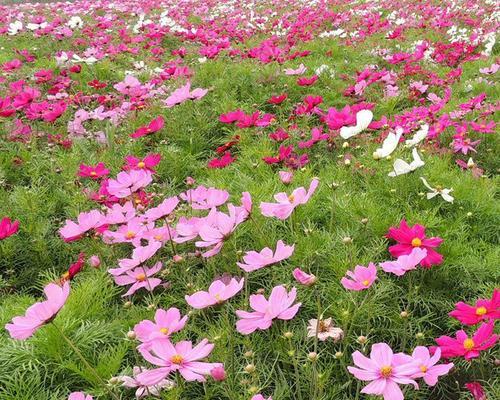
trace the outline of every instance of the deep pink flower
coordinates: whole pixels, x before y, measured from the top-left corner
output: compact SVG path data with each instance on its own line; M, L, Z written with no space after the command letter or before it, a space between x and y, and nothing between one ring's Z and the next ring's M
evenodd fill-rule
M272 96L267 102L270 104L276 105L280 104L286 100L287 98L287 94L282 94L280 95Z
M474 399L475 400L487 400L487 399L486 395L482 386L479 382L470 382L465 384L466 389L471 393Z
M99 179L108 175L110 171L105 167L104 163L100 162L95 166L88 165L82 164L80 164L78 174L78 176L83 177L87 177L95 180Z
M273 288L268 301L263 295L259 294L250 296L250 306L255 312L249 312L238 309L235 314L240 318L237 322L236 327L238 332L245 335L249 334L257 330L263 330L267 329L271 326L274 319L289 320L293 318L299 310L301 303L297 303L292 306L296 297L296 288L293 288L288 294L284 286L280 285Z
M310 77L299 77L297 80L297 84L300 86L310 86L314 84L317 81L318 77L317 75L313 75Z
M148 170L153 173L157 172L153 168L158 165L161 160L161 154L150 154L142 159L135 157L130 155L125 157L126 164L123 170L138 169L144 169Z
M191 295L186 295L185 298L186 302L192 307L196 309L201 309L225 302L225 301L234 296L243 289L244 282L243 278L239 280L232 278L227 284L223 279L214 281L209 287L208 291L199 291Z
M276 250L273 255L272 249L266 247L259 252L253 251L248 251L243 258L244 263L237 263L238 266L247 272L251 272L262 268L266 266L280 262L288 258L293 254L294 250L294 245L289 246L285 244L282 240L279 240L276 246Z
M224 168L232 163L236 160L236 157L232 157L230 151L226 151L220 158L215 158L211 160L207 163L208 168L215 169L219 169Z
M359 265L355 267L354 271L347 271L346 274L348 276L341 279L341 283L344 288L350 290L359 291L367 289L372 285L377 278L377 270L375 264L369 263L368 267L361 266Z
M160 367L155 369L144 372L137 376L137 380L143 385L154 385L161 381L172 372L178 371L186 381L191 381L206 382L205 376L210 374L212 369L224 365L220 363L212 363L197 361L205 358L212 352L214 345L209 343L207 339L203 339L199 344L193 347L191 341L181 341L174 345L168 340L154 340L150 344L139 349L144 358L151 363Z
M398 355L394 355L392 349L385 343L375 343L371 349L370 358L368 358L358 351L354 352L352 356L354 363L358 368L349 366L347 370L358 379L371 382L361 390L361 393L383 396L384 400L403 400L404 396L399 386L401 384L411 384L418 389L418 384L410 377L419 371L418 363L414 361L410 362L404 362Z
M13 235L18 231L19 225L19 221L16 221L12 222L10 218L6 217L5 217L0 220L0 240L6 239L7 238Z
M402 255L398 257L396 261L388 261L380 263L380 266L385 272L392 273L398 276L403 276L407 272L411 270L416 269L417 265L427 256L427 250L423 248L417 247L412 249L411 253L407 255Z
M472 121L471 120L470 125L474 131L481 133L494 133L496 125L494 121L485 122L485 121L478 123Z
M416 224L412 227L408 226L407 222L403 219L400 224L399 228L390 227L386 237L394 240L399 243L389 247L389 251L393 257L397 257L410 254L413 249L417 247L422 248L427 250L427 255L421 262L422 267L430 268L433 265L440 265L443 261L443 256L433 249L439 247L443 240L442 238L436 237L426 238L425 233L425 229L422 225Z
M298 205L307 203L319 184L319 180L315 177L311 182L308 190L302 187L300 187L294 190L290 196L283 192L276 194L274 197L277 203L271 203L261 202L260 208L263 215L269 217L275 217L282 220L287 219Z
M168 339L173 334L183 329L188 319L188 316L181 317L180 311L176 308L169 308L168 310L158 309L155 314L154 321L144 320L135 325L134 331L138 340L144 343L148 343L160 339Z
M440 348L443 358L461 357L463 356L467 360L474 358L479 357L481 351L487 350L495 345L498 339L498 335L494 334L494 321L490 321L490 322L482 324L470 339L464 330L457 331L455 339L448 336L442 336L436 339L436 342Z
M223 381L226 379L226 373L224 367L225 366L220 366L213 368L210 373L213 379L218 382Z
M33 335L39 328L53 320L64 305L69 295L70 289L69 281L65 281L62 287L54 283L50 283L45 286L44 290L47 300L41 302L37 302L28 308L24 316L18 316L13 318L12 323L7 324L5 327L9 332L10 336L15 339L23 340Z
M463 302L456 303L454 310L447 315L455 318L465 325L474 325L482 321L495 320L500 318L500 289L494 289L491 300L487 299L478 299L474 307Z
M150 268L144 267L139 267L125 272L125 274L117 276L114 276L115 283L120 286L131 285L126 293L121 296L123 297L130 296L140 289L143 288L151 292L159 285L161 284L161 279L157 278L150 278L155 274L162 269L162 263L158 261L154 266Z
M159 116L151 121L147 126L144 126L137 129L134 133L130 134L130 137L135 138L137 138L152 134L153 133L160 131L164 126L165 121L163 117Z

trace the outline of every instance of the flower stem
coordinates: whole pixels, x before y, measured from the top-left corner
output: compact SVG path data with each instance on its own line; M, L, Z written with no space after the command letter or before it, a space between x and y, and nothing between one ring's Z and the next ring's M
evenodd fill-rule
M89 363L85 358L80 351L72 341L72 340L67 337L64 333L60 327L58 327L52 320L52 325L54 326L61 336L76 354L80 359L87 369L96 377L100 384L104 386L114 400L120 400L118 396L114 393L111 390L107 385L102 378L97 372Z

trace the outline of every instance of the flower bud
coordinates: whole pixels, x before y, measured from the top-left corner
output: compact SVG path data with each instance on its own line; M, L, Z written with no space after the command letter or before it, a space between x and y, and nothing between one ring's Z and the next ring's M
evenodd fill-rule
M293 332L288 331L284 333L284 337L288 339L291 339L293 336Z
M400 316L402 318L408 318L409 314L407 311L401 311Z
M179 255L177 255L177 254L173 256L172 259L174 263L179 263L183 261L183 257Z
M342 358L343 356L343 352L339 351L335 353L334 357L338 359L338 358Z
M350 237L344 237L342 240L343 243L346 244L351 244L353 241L354 240Z
M310 352L308 355L308 360L312 362L313 362L317 361L318 357L318 354L315 352Z
M246 351L244 354L245 357L248 358L253 357L254 354L253 351L249 350L250 351Z
M254 364L250 364L246 365L244 369L246 373L252 374L251 373L255 372L256 368Z
M126 301L123 305L124 308L130 308L132 306L132 302L130 301Z
M131 340L137 339L136 338L136 333L133 331L128 331L127 334L127 338Z
M90 257L88 261L90 266L94 268L98 268L99 267L101 263L100 258L96 255L94 255Z
M210 371L210 373L212 377L215 381L224 381L226 378L226 374L225 370L223 366L219 366L214 368Z
M357 338L357 342L361 344L365 344L367 341L368 340L366 336L360 336Z

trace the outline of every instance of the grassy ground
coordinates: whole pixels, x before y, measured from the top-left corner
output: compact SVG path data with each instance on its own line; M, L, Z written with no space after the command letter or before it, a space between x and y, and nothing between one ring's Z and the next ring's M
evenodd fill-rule
M101 269L86 268L72 283L71 296L56 320L104 380L131 371L132 366L142 362L135 349L137 342L127 339L126 333L142 319L151 319L156 308L177 307L184 313L189 311L183 295L206 288L221 273L242 274L236 265L244 251L274 246L279 239L295 244L295 253L287 262L249 274L248 285L252 293L263 287L267 295L276 284L296 285L290 272L297 266L318 276L317 285L299 289L300 313L290 322L277 321L270 330L243 336L235 332L235 309L249 309L244 296L237 296L221 307L192 312L186 328L175 337L198 341L205 336L217 345L209 359L224 362L229 377L224 383L185 383L162 393L163 399L248 399L256 390L276 399L358 399L360 386L344 367L352 365L351 354L383 340L396 350L409 352L417 345L434 345L434 338L460 330L460 324L447 316L457 301L473 302L478 298L488 298L499 283L499 209L497 197L498 135L484 135L474 159L486 172L479 180L456 166L452 152L438 153L427 144L420 150L427 165L415 173L395 178L388 177L394 158L408 159L409 151L400 147L389 160L373 160L376 132L351 140L346 148L339 137L309 150L310 163L296 172L290 188L279 182L276 169L262 162L262 157L276 153L277 146L267 136L280 125L286 129L293 106L309 94L322 95L325 107L340 107L353 102L341 95L356 71L371 63L397 71L402 69L368 53L377 44L392 50L428 36L432 41L434 32L417 29L405 31L406 39L401 43L384 40L385 30L352 47L337 38L317 39L296 45L295 50L311 50L311 56L279 64L224 56L199 64L196 44L167 36L161 42L167 53L183 44L188 50L184 63L193 69L192 87L211 88L205 98L166 110L158 100L151 101L143 111L131 113L119 127L97 121L86 125L90 131L104 130L110 139L107 146L88 139L75 140L71 149L47 146L46 133L64 133L77 108L73 105L53 124L30 120L30 125L39 135L26 143L12 142L0 137L0 214L20 221L19 233L0 242L0 325L4 325L39 298L43 285L61 275L80 253L100 255ZM121 297L121 289L113 284L106 270L131 253L127 245L108 246L93 237L66 244L57 233L64 220L96 207L82 192L82 186L96 187L75 177L79 165L104 162L115 177L128 154L142 156L159 152L163 158L149 190L166 197L186 190L184 179L192 175L198 183L230 191L232 202L238 203L242 191L251 192L255 204L271 200L274 193L309 184L312 177L320 177L320 187L309 203L296 209L291 220L281 222L255 213L255 223L248 222L239 227L218 256L205 260L186 257L182 263L174 263L168 245L155 257L166 265L163 275L171 287L150 294L136 293L129 307ZM109 398L101 385L50 325L25 342L12 341L4 330L0 335L0 400L64 399L71 390L84 390L103 400ZM366 294L346 291L339 283L348 268L389 259L385 233L402 219L425 225L429 236L442 236L444 263L429 270L419 269L400 278L379 272L379 282ZM493 350L472 362L456 361L456 367L437 387L406 391L406 399L467 399L463 384L474 379L482 382L491 399L500 397L498 371L492 364L499 354ZM13 58L15 49L30 49L38 59L7 75L0 93L5 97L8 82L31 77L37 69L57 69L52 55L59 49L71 49L67 42L44 37L33 40L31 32L14 36L0 35L0 64ZM145 50L138 55L122 54L82 68L69 92L88 91L87 81L97 79L113 84L121 80L133 61L144 60L150 68L158 67ZM462 78L451 86L453 96L444 111L450 111L477 94L486 93L490 102L498 101L498 86L475 82L471 92L465 92L466 82L477 78L479 69L491 65L496 54L463 64ZM321 311L347 333L341 343L319 342L317 363L310 362L306 355L315 349L314 340L306 339L306 324ZM219 115L238 108L276 113L276 120L271 127L239 130L218 121ZM408 87L401 83L401 96L385 100L377 88L368 88L365 101L376 103L375 118L396 115L417 105L408 99ZM336 73L331 77L323 73L313 87L300 87L282 69L296 67L301 61L311 71L325 63ZM214 149L239 133L236 162L223 169L207 169L207 161L215 156ZM420 175L432 183L454 188L455 203L426 199ZM127 135L160 114L166 118L165 129L141 140L131 140ZM294 120L306 133L321 122L313 115ZM289 99L278 108L265 103L271 95L287 91ZM451 68L425 61L421 65L443 77ZM0 119L0 136L12 129L11 120ZM451 141L452 128L442 134L443 149ZM124 399L133 398L133 392L112 387ZM256 36L239 47L248 48L266 36ZM249 375L243 368L253 363L257 370ZM361 334L369 339L364 346L356 341ZM192 245L179 246L181 254L192 250ZM343 161L346 153L354 158L348 166ZM293 332L291 340L284 337L286 331ZM137 74L143 82L149 74Z

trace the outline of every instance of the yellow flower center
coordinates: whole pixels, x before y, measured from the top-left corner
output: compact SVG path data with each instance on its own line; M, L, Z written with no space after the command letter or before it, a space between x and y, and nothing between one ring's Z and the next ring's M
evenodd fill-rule
M92 176L97 176L97 173L95 171L91 171L90 174Z
M154 239L160 241L162 239L162 235L158 234L154 236Z
M136 276L136 280L141 282L146 280L146 275L143 273L141 273Z
M413 239L412 238L411 245L414 247L420 247L422 243L422 242L420 238L417 237Z
M128 231L125 236L127 240L128 239L132 239L135 238L136 234L136 233L132 231Z
M481 124L480 127L481 128L483 129L487 127L486 126L485 124Z
M214 296L218 303L219 301L219 303L222 302L221 298L219 294L217 294Z
M468 351L472 350L475 346L473 339L467 338L468 339L464 340L463 345L464 349L468 350Z
M169 332L168 328L160 328L160 330L159 330L162 334L167 335Z
M428 369L425 365L422 365L421 364L420 369L422 373L426 373Z
M294 195L292 194L288 196L289 201L292 203L293 203L294 199Z
M392 372L392 367L390 366L383 366L380 370L380 372L381 376L385 378L389 378L391 376Z
M182 356L177 354L177 355L172 356L170 360L173 364L178 364L176 365L182 364L183 360L183 358Z
M487 309L483 306L479 307L475 310L476 315L481 316L485 315L487 313Z
M137 165L137 167L142 169L143 168L145 167L145 163L142 161L140 161Z
M362 283L364 286L368 286L370 282L369 280L363 280Z

